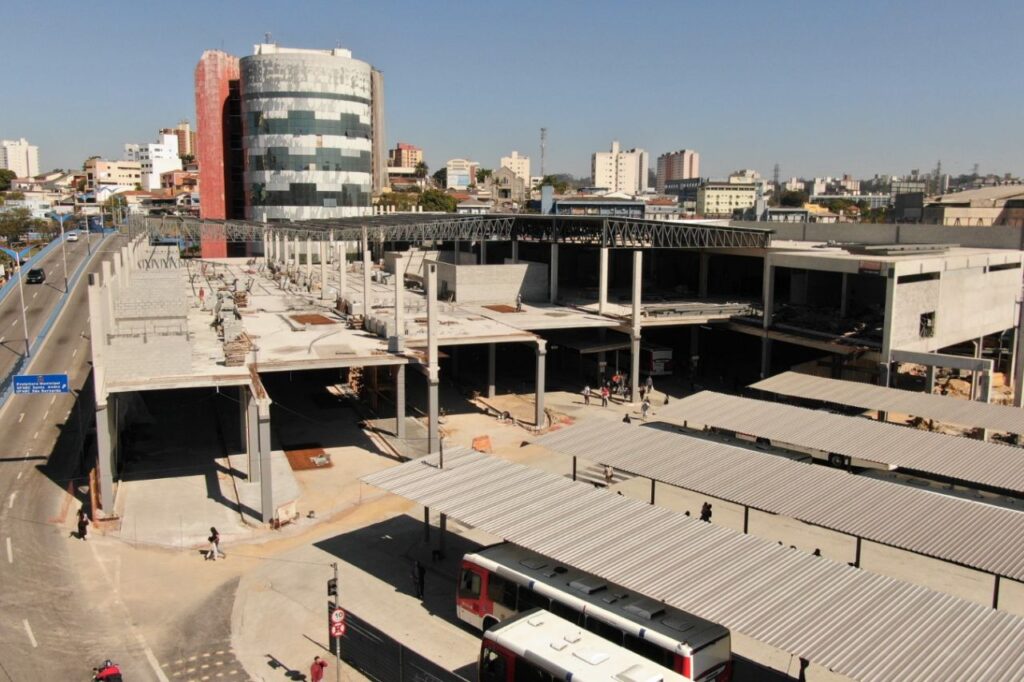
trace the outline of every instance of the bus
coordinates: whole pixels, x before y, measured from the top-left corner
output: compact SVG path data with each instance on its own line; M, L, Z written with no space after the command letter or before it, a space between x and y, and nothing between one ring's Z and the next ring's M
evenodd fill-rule
M640 373L652 376L663 376L672 375L674 370L673 357L673 352L672 348L651 343L642 343L640 351Z
M490 629L483 634L478 664L478 682L553 682L557 681L588 682L687 682L687 678L626 649L581 629L577 625L541 609L531 609Z
M462 560L456 599L457 618L478 629L486 631L516 614L535 608L542 608L633 652L698 682L724 682L730 679L732 670L730 633L726 628L642 595L632 594L625 588L510 543L501 543L465 555Z

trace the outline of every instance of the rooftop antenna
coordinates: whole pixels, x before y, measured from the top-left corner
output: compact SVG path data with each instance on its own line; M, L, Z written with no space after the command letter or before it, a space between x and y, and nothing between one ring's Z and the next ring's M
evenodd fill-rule
M541 160L541 178L545 177L545 163L546 141L547 130L544 126L540 130L540 138Z

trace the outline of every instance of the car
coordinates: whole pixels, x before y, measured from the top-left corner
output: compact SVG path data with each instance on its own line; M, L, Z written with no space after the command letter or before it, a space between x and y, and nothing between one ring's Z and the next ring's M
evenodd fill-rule
M79 240L79 236L78 232L71 232L67 234L66 239L69 242L76 242Z
M45 272L43 268L33 268L28 271L25 281L29 284L40 284L45 282L46 278Z

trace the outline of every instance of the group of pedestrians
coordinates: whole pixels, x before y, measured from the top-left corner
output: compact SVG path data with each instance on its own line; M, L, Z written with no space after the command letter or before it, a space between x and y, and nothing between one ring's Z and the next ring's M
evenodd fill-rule
M585 385L581 392L585 406L590 406L592 398L596 396L600 398L602 407L607 407L611 396L615 395L624 401L629 389L629 375L616 372L610 380L602 381L600 387L595 391L589 384ZM639 397L641 401L641 418L645 421L651 409L651 398L653 394L653 378L649 375L639 389Z

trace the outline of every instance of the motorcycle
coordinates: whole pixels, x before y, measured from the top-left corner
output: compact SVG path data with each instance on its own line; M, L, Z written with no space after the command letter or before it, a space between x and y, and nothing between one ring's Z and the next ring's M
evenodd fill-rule
M123 677L119 666L108 659L101 666L93 668L94 673L93 682L123 682Z

